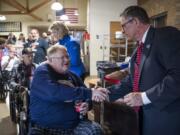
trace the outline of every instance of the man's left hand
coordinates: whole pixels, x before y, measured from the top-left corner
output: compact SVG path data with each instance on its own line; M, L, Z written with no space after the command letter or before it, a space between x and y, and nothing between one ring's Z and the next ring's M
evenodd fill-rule
M124 96L124 103L125 103L130 106L133 107L138 106L142 106L143 105L142 96L141 98L141 93L139 92L134 92L130 93Z
M87 102L82 102L82 104L80 106L80 113L83 113L81 114L86 115L87 111L88 113L89 107L89 106Z

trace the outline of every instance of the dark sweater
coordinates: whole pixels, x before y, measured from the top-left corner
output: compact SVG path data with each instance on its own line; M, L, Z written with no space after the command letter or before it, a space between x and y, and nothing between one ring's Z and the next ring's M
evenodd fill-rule
M92 94L90 89L86 88L82 81L76 75L71 72L68 71L68 72L64 74L60 74L56 72L47 64L43 64L38 67L35 72L31 87L30 98L30 112L31 122L37 124L41 126L52 128L57 128L64 129L73 128L78 124L79 120L79 115L75 110L74 106L74 102L77 100L90 100ZM67 80L72 82L75 87L74 88L57 82L59 80Z

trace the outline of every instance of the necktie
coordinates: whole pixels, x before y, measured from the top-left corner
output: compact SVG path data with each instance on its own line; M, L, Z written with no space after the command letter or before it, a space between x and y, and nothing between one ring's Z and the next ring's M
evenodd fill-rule
M139 70L139 66L141 61L141 57L143 48L143 43L142 42L139 44L138 45L136 56L136 59L134 67L136 67L134 69L134 73L133 88L133 92L138 92L139 90L139 79L140 75L139 72L140 74ZM139 107L136 107L134 108L137 113L139 111Z

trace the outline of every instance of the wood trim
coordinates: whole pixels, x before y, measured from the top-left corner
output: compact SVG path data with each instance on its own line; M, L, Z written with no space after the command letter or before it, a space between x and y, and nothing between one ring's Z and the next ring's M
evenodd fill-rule
M29 0L26 0L26 8L29 13Z

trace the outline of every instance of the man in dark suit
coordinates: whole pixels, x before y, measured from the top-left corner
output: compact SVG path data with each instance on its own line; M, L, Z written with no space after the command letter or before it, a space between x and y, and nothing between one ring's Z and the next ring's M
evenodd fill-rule
M46 60L46 51L49 46L47 41L42 38L40 38L39 33L40 32L36 29L32 29L31 32L33 38L33 42L30 47L34 50L32 51L35 51L34 62L34 63L39 64L44 61Z
M130 63L130 73L127 77L122 80L120 85L109 88L111 92L110 99L119 102L123 102L130 106L135 108L136 112L142 115L139 115L140 120L139 122L142 135L180 135L180 64L179 60L180 56L180 31L173 27L153 28L149 23L149 18L145 10L138 6L130 6L124 10L120 17L121 24L123 32L128 38L136 40L139 44L133 54Z

